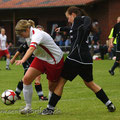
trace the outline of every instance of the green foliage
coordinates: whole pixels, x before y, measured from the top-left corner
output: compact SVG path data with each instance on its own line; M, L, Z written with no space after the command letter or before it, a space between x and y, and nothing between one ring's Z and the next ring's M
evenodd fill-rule
M0 99L0 120L27 120L25 119L32 120L83 120L120 120L120 91L120 74L119 69L116 69L115 74L115 76L109 76L111 75L107 72L111 67L113 65L114 61L110 60L101 60L99 61L94 61L94 70L93 68L94 74L94 79L95 83L96 83L102 87L109 97L110 99L115 105L117 109L115 113L109 113L104 104L96 98L95 94L85 86L82 80L78 75L73 82L67 82L67 83L64 88L64 92L62 97L57 106L56 114L51 116L43 116L38 114L42 109L46 108L47 102L42 102L38 100L38 97L36 92L34 88L34 82L33 85L33 90L34 90L33 94L32 107L34 111L35 112L29 115L22 115L19 113L19 109L23 106L25 106L25 103L23 97L23 93L21 93L22 100L16 101L17 102L13 105L9 106L4 105ZM3 70L0 70L0 93L1 95L6 89L10 89L15 90L17 85L18 81L22 79L23 75L23 70L22 66L10 65L12 66L10 66L12 70L9 71L5 70L5 61L0 61L0 68ZM44 95L48 95L48 82L45 75L42 75L42 77L41 81L43 89Z

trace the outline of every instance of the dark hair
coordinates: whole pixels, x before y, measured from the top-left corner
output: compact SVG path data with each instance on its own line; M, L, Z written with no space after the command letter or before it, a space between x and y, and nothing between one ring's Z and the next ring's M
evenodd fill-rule
M75 6L72 6L68 8L66 12L70 15L73 13L74 13L78 16L88 16L88 15L84 10L80 8Z

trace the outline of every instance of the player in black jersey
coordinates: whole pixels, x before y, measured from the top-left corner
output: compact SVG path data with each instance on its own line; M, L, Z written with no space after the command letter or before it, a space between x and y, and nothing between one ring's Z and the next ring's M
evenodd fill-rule
M36 76L35 83L35 88L37 93L39 97L39 100L44 100L42 101L47 100L49 99L47 97L43 95L42 86L40 82L40 76L38 76L37 78ZM26 41L25 43L21 44L21 45L17 51L16 53L10 61L12 65L13 64L18 56L21 54L23 54L24 55L29 47L28 46ZM24 76L27 71L35 56L32 54L30 58L28 58L28 60L24 63L22 64L24 69ZM20 98L21 100L20 94L23 88L23 82L21 79L21 82L20 80L18 84L15 92L19 100Z
M51 97L49 102L47 108L43 110L41 114L45 115L49 115L54 113L54 109L57 103L60 99L63 91L63 88L68 79L69 80L71 81L78 75L82 78L86 86L89 88L96 94L97 98L101 100L107 107L110 112L114 112L116 108L115 107L111 101L109 99L105 93L102 88L93 82L93 76L92 65L93 63L92 58L90 54L87 42L87 38L90 32L92 27L91 24L91 19L87 16L83 16L84 14L83 10L77 7L69 7L66 12L66 16L68 20L68 22L72 23L72 27L57 28L56 31L67 31L70 33L71 43L71 50L65 61L63 70L58 84L54 92Z
M116 53L116 60L114 64L110 70L109 71L110 74L113 75L114 75L114 71L116 67L117 68L119 66L120 62L120 17L118 17L118 22L119 23L115 24L113 31L113 36L110 41L110 46L108 47L113 48L113 42L116 37L117 42L116 40L116 51L115 49Z

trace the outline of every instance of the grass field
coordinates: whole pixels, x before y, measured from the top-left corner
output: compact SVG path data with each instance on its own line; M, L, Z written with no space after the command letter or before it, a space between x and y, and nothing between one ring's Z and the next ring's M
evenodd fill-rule
M25 106L25 103L23 97L23 93L21 94L22 100L16 101L17 102L13 105L9 106L4 105L0 100L0 120L67 120L116 120L120 120L120 73L119 69L116 69L115 74L115 76L110 76L108 72L108 71L113 64L114 61L110 60L101 60L99 61L94 61L94 81L102 87L105 91L111 100L112 100L116 107L116 112L112 113L108 112L105 105L98 100L93 92L88 89L83 83L80 77L78 76L75 78L73 82L67 82L66 87L65 85L64 92L62 98L57 106L57 109L55 115L49 116L45 116L39 115L39 113L42 109L46 108L47 102L40 101L39 102L38 97L33 84L33 91L34 89L33 96L32 107L34 111L35 112L29 115L22 115L19 113L19 109L23 106ZM10 66L12 70L8 71L5 70L5 61L0 61L0 68L3 70L0 70L0 94L7 89L10 89L15 90L16 86L18 82L22 77L23 75L23 71L22 66L10 65L12 66ZM48 83L45 75L42 75L42 79L41 81L43 88L44 95L48 95Z

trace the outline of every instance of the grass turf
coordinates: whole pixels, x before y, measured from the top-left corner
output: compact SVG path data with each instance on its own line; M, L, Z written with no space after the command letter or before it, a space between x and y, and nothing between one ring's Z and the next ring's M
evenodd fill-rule
M114 103L117 109L116 112L112 113L108 112L105 105L98 100L93 92L87 88L84 84L82 80L79 76L76 77L72 83L68 81L66 85L65 86L63 95L57 106L56 112L55 115L47 116L43 116L38 114L42 109L46 108L47 102L39 101L38 98L37 94L34 88L34 84L33 82L33 87L34 93L33 91L32 107L34 111L35 112L29 115L22 115L19 113L19 109L23 106L25 106L25 103L23 97L23 93L21 93L22 100L17 101L14 105L7 106L5 105L0 101L0 120L27 120L25 119L32 120L83 120L120 120L120 92L120 73L119 69L116 69L115 74L115 76L111 76L108 72L108 71L113 64L115 62L111 60L101 60L99 61L94 61L94 67L93 71L94 75L94 79L95 83L96 83L102 87L109 97L112 102ZM0 68L3 70L0 70L0 94L6 90L6 89L10 89L15 90L16 87L18 82L23 76L23 70L22 66L21 66L12 65L10 66L12 70L9 71L5 70L5 61L0 61ZM42 77L41 81L43 89L44 95L48 95L48 83L45 75L42 75Z

